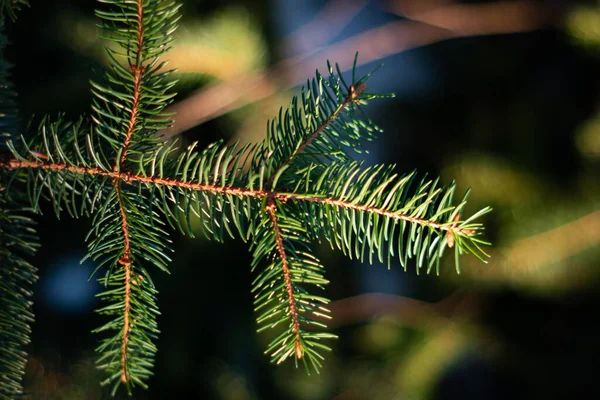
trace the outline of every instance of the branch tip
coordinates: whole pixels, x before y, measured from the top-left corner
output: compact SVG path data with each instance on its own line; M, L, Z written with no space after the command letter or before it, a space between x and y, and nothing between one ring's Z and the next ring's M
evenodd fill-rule
M298 360L302 359L303 355L303 347L298 337L296 339L295 345L295 349L296 357Z
M351 85L349 89L348 99L352 101L356 101L355 100L366 88L366 82L362 82L357 86Z

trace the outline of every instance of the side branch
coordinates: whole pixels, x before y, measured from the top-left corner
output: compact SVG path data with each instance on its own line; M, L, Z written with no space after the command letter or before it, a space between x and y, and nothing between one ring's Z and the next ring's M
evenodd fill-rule
M362 93L366 87L366 83L363 82L355 88L354 84L350 86L348 95L345 99L324 122L319 125L316 130L311 133L307 138L290 156L272 175L270 180L269 187L271 187L275 176L277 176L279 171L280 171L288 165L290 165L297 156L330 125L351 102L355 101L358 96Z
M115 171L119 171L126 158L137 120L140 99L142 78L144 71L144 67L142 66L137 67L132 65L131 68L134 73L134 87L132 103L132 108L122 149L120 159L116 161L113 170Z
M363 205L326 197L311 197L301 196L292 193L288 194L275 194L275 197L283 201L292 200L309 202L325 204L347 209L362 211L368 213L377 214L388 218L407 221L407 222L425 226L443 231L447 231L449 242L449 247L453 247L453 235L464 235L469 236L475 234L475 231L471 229L462 229L457 226L458 219L460 214L457 215L457 219L451 225L437 223L429 220L410 216L406 214L396 212L385 209Z
M273 197L268 197L265 209L269 215L272 223L278 252L281 259L286 292L287 292L290 314L292 321L292 329L295 336L295 353L298 360L302 358L303 354L303 347L300 334L300 326L298 314L292 281L289 268L288 261L283 242L283 239L278 225L278 221L275 212L276 208Z
M123 313L123 328L121 350L121 382L126 383L130 380L127 363L130 325L131 291L131 276L132 262L129 231L127 217L121 197L120 188L120 181L114 179L114 186L120 211L124 244L124 250L118 261L124 268L125 276L125 287Z
M139 105L142 85L142 78L146 68L141 63L144 31L143 18L143 0L137 0L137 22L138 26L136 42L135 64L130 64L130 68L133 73L133 89L131 110L128 121L127 129L122 149L119 160L115 160L114 171L119 171L126 158L137 121L139 109Z

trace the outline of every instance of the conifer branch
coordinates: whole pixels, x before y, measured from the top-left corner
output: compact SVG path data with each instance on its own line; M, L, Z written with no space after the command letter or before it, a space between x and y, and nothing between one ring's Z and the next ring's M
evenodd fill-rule
M125 161L133 134L133 132L137 122L137 117L139 105L142 78L144 67L142 66L131 66L134 76L133 89L132 108L123 145L120 156L120 159L115 163L114 170L116 171L120 169L120 167Z
M124 141L119 160L115 163L114 170L119 171L126 158L137 121L140 103L142 80L145 68L141 63L141 59L144 39L144 26L143 17L144 11L143 4L143 0L137 0L136 6L137 8L137 39L135 51L135 63L130 63L129 67L133 74L133 87L132 102L130 114Z
M114 154L112 173L101 167L83 167L87 173L95 172L111 178L113 194L105 204L113 203L118 212L106 212L111 217L97 220L95 228L115 237L108 249L101 240L91 244L90 256L96 258L112 250L116 255L103 281L107 285L122 285L117 308L110 306L104 309L107 314L115 315L115 319L99 329L116 331L114 339L108 339L98 350L104 353L97 364L110 374L105 383L114 382L113 393L122 382L130 393L134 384L145 386L144 379L150 377L154 346L151 342L157 333L155 317L156 311L149 313L140 308L145 301L151 309L155 309L154 300L155 291L147 273L139 263L144 258L165 271L168 258L165 253L167 241L158 238L165 233L158 227L161 223L151 210L144 221L136 212L146 211L149 205L132 196L129 190L123 187L129 181L122 179L128 155L133 154L139 156L156 145L155 132L171 123L161 112L173 95L165 92L173 85L165 80L168 73L158 73L165 63L159 63L160 57L168 49L178 20L177 11L179 7L170 1L152 0L121 1L105 0L117 8L106 11L97 11L97 15L104 21L103 29L109 34L108 39L117 42L124 51L126 65L120 64L117 51L109 50L112 71L107 74L109 86L93 84L96 133L112 147ZM145 283L132 286L134 274L146 276ZM107 220L114 224L118 219L121 231L119 235L113 226L103 226ZM80 172L81 166L70 164L71 172ZM122 316L117 316L115 309L120 309ZM116 274L118 280L112 279L111 274ZM116 240L121 240L120 246L116 246ZM116 361L117 350L120 355Z
M122 383L126 383L130 380L127 364L130 324L131 292L131 276L132 262L130 238L126 212L121 198L120 187L120 181L115 179L113 182L121 219L123 239L124 245L123 252L117 263L123 267L125 284L123 314L123 333L121 349L121 379Z
M46 163L42 161L22 161L11 157L0 159L0 168L10 170L36 168L58 171L67 171L82 175L99 176L105 176L117 181L128 183L143 183L152 185L187 189L215 194L222 194L263 199L276 199L284 203L289 200L301 202L324 204L338 207L349 210L361 211L386 217L450 232L454 235L471 235L476 232L472 229L467 229L457 226L455 220L451 223L440 223L392 211L388 209L375 207L364 204L359 204L330 197L312 196L306 194L273 190L260 190L241 187L225 186L188 182L183 180L136 174L127 171L121 172L111 172L96 168L58 163Z
M303 349L300 334L300 326L298 314L296 307L296 300L294 295L294 291L290 274L286 252L284 247L283 240L278 224L277 217L275 211L276 208L275 203L272 197L267 197L267 204L265 208L270 217L275 237L275 241L281 262L285 285L285 289L287 293L289 306L289 311L292 321L292 331L295 336L294 347L295 354L297 359L300 360L303 354Z
M12 399L23 394L22 380L27 360L27 354L23 347L30 342L31 326L34 320L32 309L32 286L37 279L37 270L29 261L39 248L39 243L31 216L33 210L26 206L26 194L23 189L24 185L24 175L19 173L13 175L10 171L0 170L0 399ZM10 66L1 55L8 40L0 32L0 154L5 155L8 150L6 141L13 137L18 129L18 114L15 100L16 94L10 81ZM4 16L6 1L0 7L0 20ZM13 8L9 10L9 16L14 19Z
M285 212L283 204L272 198L267 198L262 218L252 244L253 253L252 270L260 269L254 281L252 290L255 300L255 311L260 313L257 318L259 325L258 331L277 329L281 332L274 337L267 348L266 353L271 355L272 362L279 364L289 358L294 358L297 364L300 360L308 370L320 371L322 358L321 351L331 350L322 341L337 338L334 334L321 331L327 327L322 321L329 318L329 310L325 307L330 301L322 296L311 294L307 289L307 284L322 290L328 282L323 275L323 266L310 252L309 241L300 221L293 216Z
M57 171L67 171L82 175L99 176L108 177L116 181L121 181L127 183L143 183L152 185L186 189L214 194L221 194L262 199L276 199L284 203L288 200L302 202L324 204L350 210L361 211L372 214L416 224L448 232L453 235L468 236L476 233L474 229L462 228L456 224L457 220L447 223L439 223L427 219L415 217L383 208L370 206L366 204L359 204L330 197L313 196L302 193L286 192L274 190L261 190L230 186L223 186L190 182L166 177L164 178L148 175L135 174L128 171L120 172L105 171L99 168L87 167L76 165L69 165L61 163L48 163L41 161L24 161L11 157L0 158L0 167L7 170L28 169L41 169Z
M366 87L366 83L362 82L356 87L353 85L350 86L346 97L343 101L313 132L308 135L304 141L300 143L297 149L292 152L289 156L274 172L271 177L269 187L272 187L275 177L279 175L280 172L288 166L293 163L294 159L300 154L330 125L349 104L357 99L357 98Z
M45 118L28 139L6 141L8 152L0 153L0 176L26 182L30 203L36 211L43 197L52 201L57 215L65 208L72 216L91 215L93 219L86 257L96 261L96 270L105 272L99 280L106 288L99 295L107 304L98 311L110 319L94 332L110 333L99 344L97 366L107 374L102 383L112 385L113 395L122 384L130 395L134 386L145 386L152 373L158 332L156 293L147 265L168 273L170 243L165 223L193 237L192 215L199 217L207 237L222 241L226 234L249 242L253 257L251 267L256 276L252 284L258 331L279 330L266 349L275 364L293 358L309 370L320 371L323 351L331 350L322 342L337 337L321 322L329 317L327 298L310 292L309 288L323 290L328 283L321 262L311 254L311 243L324 240L351 257L384 260L397 256L404 269L412 258L418 273L422 267L439 272L439 262L446 248L454 248L457 271L459 254L472 253L484 260L482 226L477 220L490 209L486 208L461 221L467 194L458 203L453 200L455 186L439 187L438 181L414 180L414 174L399 177L392 166L378 165L367 167L351 159L347 151L364 152L363 141L374 139L379 130L364 114L361 106L382 95L366 93L368 75L357 79L353 69L351 82L347 83L337 67L328 64L329 76L317 75L278 117L268 123L266 139L261 144L241 146L216 143L199 152L195 144L178 154L176 144L160 143L155 135L172 121L162 112L173 96L160 56L169 49L178 18L178 6L168 0L101 0L115 9L97 12L109 39L121 46L122 52L107 50L112 61L105 84L93 83L93 129L83 122L67 123L61 115L55 122ZM27 326L21 326L21 333L27 339Z
M123 333L121 349L121 382L125 384L130 380L128 369L128 351L130 324L131 292L131 269L132 259L130 245L130 235L128 227L127 214L121 198L120 187L121 182L117 179L113 179L113 183L116 194L122 226L124 246L123 252L118 261L124 270L125 289L124 296L123 319ZM137 118L139 110L142 79L145 69L141 62L144 28L143 16L144 12L143 4L143 0L137 0L136 4L137 12L137 38L135 52L135 63L129 66L133 74L133 89L131 107L127 128L119 159L115 161L113 171L118 172L125 161L137 122Z
M0 348L0 399L11 399L23 393L21 382L27 360L27 353L22 348L30 342L31 326L34 320L32 309L32 285L37 279L37 269L28 261L39 247L37 236L34 227L34 221L30 218L31 210L23 206L23 194L14 186L10 194L6 193L6 180L2 179L2 190L0 194Z

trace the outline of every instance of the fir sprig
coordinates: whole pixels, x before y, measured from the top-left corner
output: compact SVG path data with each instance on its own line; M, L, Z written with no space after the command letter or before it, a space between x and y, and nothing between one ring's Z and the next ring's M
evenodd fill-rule
M284 207L279 207L274 199L269 197L253 246L253 256L252 269L260 271L254 281L252 290L255 300L255 309L258 313L257 320L261 331L274 328L281 324L284 330L272 340L266 351L271 354L272 360L278 364L290 357L303 361L308 370L309 366L318 372L321 367L322 351L331 350L322 340L337 338L334 334L322 331L327 327L316 318L329 319L329 310L325 307L330 301L326 298L309 292L305 285L310 285L322 290L329 282L324 277L324 269L319 260L311 254L310 243L304 224L292 215L287 214Z
M457 270L460 253L472 253L484 260L482 226L477 220L490 209L486 208L467 218L461 218L467 195L457 202L453 201L455 186L442 187L437 180L416 179L416 173L400 177L390 165L367 166L352 160L350 151L363 152L363 141L374 139L379 130L364 114L363 105L381 96L366 92L369 75L345 80L337 67L328 64L328 76L318 74L267 127L267 138L259 144L242 146L216 143L200 151L195 144L179 154L176 144L159 142L157 134L171 122L162 110L173 98L161 55L169 48L178 18L178 6L169 1L147 0L124 1L106 0L111 9L98 12L108 39L122 46L120 51L108 50L112 63L105 83L94 83L93 125L45 119L30 138L7 142L12 155L0 159L2 169L26 177L30 202L37 211L42 198L51 199L57 214L66 209L72 216L90 215L94 218L88 238L88 258L95 259L105 290L99 295L106 304L99 311L110 319L96 331L104 336L98 349L98 366L107 374L103 383L111 385L113 394L123 384L130 394L134 386L146 387L152 373L158 330L157 294L149 268L167 271L171 249L165 224L193 236L192 219L201 219L207 237L220 241L229 236L249 241L253 257L251 268L255 276L252 287L259 331L276 331L266 351L277 364L291 358L318 372L328 340L335 337L323 323L329 316L323 289L328 284L322 263L311 253L311 242L323 240L352 257L372 262L375 257L390 264L394 256L406 269L412 259L418 271L439 272L441 258L446 248L454 248Z
M34 319L31 300L33 283L37 280L37 269L28 261L37 250L39 245L32 218L32 211L27 205L27 196L22 189L24 178L22 172L12 173L6 170L0 170L0 399L11 399L23 393L21 382L27 358L23 347L30 342L31 324ZM15 98L16 94L10 82L9 64L0 58L0 151L3 157L7 157L6 141L16 134L18 127L18 119ZM6 37L0 33L0 52L6 45ZM11 182L12 186L10 192L7 187Z

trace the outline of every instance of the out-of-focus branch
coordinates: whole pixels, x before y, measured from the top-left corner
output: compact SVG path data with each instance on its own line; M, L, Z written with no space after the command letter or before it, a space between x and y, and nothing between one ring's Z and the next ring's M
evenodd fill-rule
M314 49L326 45L346 27L360 12L368 2L367 0L329 0L313 18L293 32L282 39L279 45L280 50L282 54L289 54L291 48L293 54L299 53L303 53L308 56L312 52L308 49Z
M547 21L551 13L549 7L542 7L537 3L530 1L505 1L493 3L477 4L446 4L449 2L440 2L436 1L429 7L422 6L417 8L411 2L393 1L390 6L390 11L415 21L449 30L457 36L471 36L527 32L540 27Z
M365 64L400 52L453 38L477 35L523 32L535 30L554 20L558 13L531 2L503 2L478 5L462 5L457 4L445 5L444 1L428 1L429 7L416 9L400 8L396 12L404 13L413 20L392 22L363 32L317 51L283 60L268 71L262 71L238 77L225 82L214 84L202 89L165 110L176 114L174 125L162 133L166 139L177 135L186 130L243 106L263 99L280 91L297 85L317 68L322 67L328 58L339 63L342 70L347 70L352 66L354 54L357 50L360 54L359 63Z
M388 0L387 3L388 4L387 8L390 12L394 12L404 16L409 15L416 15L453 4L457 1L455 0Z
M430 303L401 296L379 293L370 293L347 298L332 302L329 307L333 319L324 321L331 328L368 322L378 317L386 316L393 317L403 324L425 330L436 329L448 325L457 313L462 317L476 315L482 301L474 294L457 292L436 303Z
M497 250L492 259L492 264L484 269L492 271L496 269L494 264L499 263L496 267L501 271L503 266L509 267L514 271L524 270L529 271L534 271L544 266L557 262L563 261L575 255L600 244L600 211L595 211L578 219L558 227L539 234L518 240L504 249Z
M588 288L595 282L598 275L596 270L590 267L593 263L592 259L579 255L591 250L600 246L600 211L595 211L578 219L544 232L520 239L495 249L490 249L490 263L481 269L470 259L466 258L463 277L480 283L487 282L493 285L513 284L517 286L527 286L546 291L566 290L571 291Z

